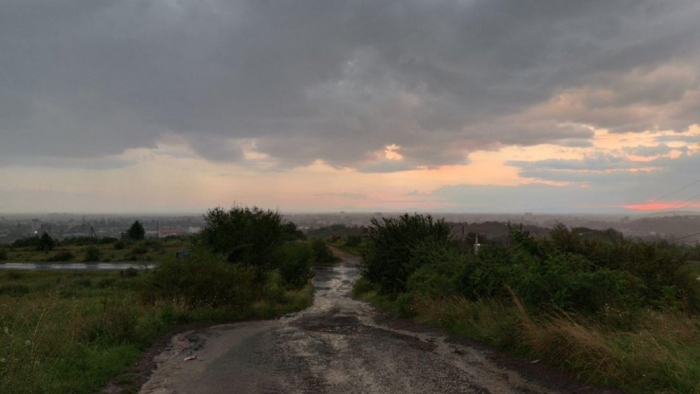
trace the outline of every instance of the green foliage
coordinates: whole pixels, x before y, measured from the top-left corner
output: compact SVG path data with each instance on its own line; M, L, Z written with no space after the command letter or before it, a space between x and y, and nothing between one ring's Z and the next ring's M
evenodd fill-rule
M406 214L398 218L382 218L382 221L373 218L366 234L365 250L361 266L361 270L364 277L377 284L383 293L400 293L405 291L406 281L421 265L423 261L411 259L413 250L418 244L429 243L437 247L442 247L450 243L450 227L443 219L435 220L430 216Z
M253 283L257 275L257 268L238 264L231 264L222 259L205 251L200 251L183 259L161 263L145 281L141 290L142 297L148 301L177 299L192 307L227 307L247 308L260 294L260 288Z
M72 252L63 250L59 252L54 255L47 258L46 261L49 262L66 262L71 261L75 259L75 255Z
M134 247L131 251L132 254L135 255L143 255L147 253L148 253L149 250L147 246L143 244L138 244L134 246Z
M36 248L39 242L39 237L37 236L31 236L15 240L11 245L15 248L25 248L27 247Z
M287 243L282 249L283 256L278 269L283 281L289 288L298 289L304 287L313 276L312 264L314 259L314 252L308 244L296 243Z
M143 240L145 237L145 229L143 225L138 221L135 221L127 231L126 235L129 239L137 241L139 240Z
M313 251L313 259L316 264L326 264L331 263L336 261L336 257L323 239L318 238L313 240L311 247Z
M85 249L84 257L84 261L87 262L96 262L100 261L102 257L102 253L100 249L94 246L89 246L89 247Z
M54 249L56 245L56 242L48 233L44 232L39 239L36 246L37 251L41 251L45 252L50 251Z
M224 254L229 262L241 263L245 265L256 267L263 271L268 271L278 266L280 253L278 251L284 240L284 230L279 213L254 207L252 208L234 207L228 211L218 208L209 210L205 216L206 226L201 234L201 239L205 245L215 252Z
M298 229L297 225L292 222L287 222L282 225L283 236L285 241L289 241L302 240L306 239L306 237L302 231Z
M348 235L346 240L345 242L345 246L352 248L354 248L358 247L362 244L363 240L363 236L361 235Z
M542 312L554 310L574 312L601 319L611 309L625 311L626 316L635 315L642 307L679 309L688 312L700 310L700 287L696 277L683 270L687 254L683 248L664 242L639 242L626 239L614 231L588 233L587 229L570 229L558 225L546 239L534 237L520 227L511 226L508 246L486 243L477 255L450 241L448 233L441 229L432 230L430 221L417 215L413 217L404 216L397 220L375 221L369 230L362 265L363 277L377 285L383 294L390 294L405 301L417 298L442 299L461 295L470 300L493 299L507 301L515 295L528 307Z
M8 255L6 250L4 249L0 249L0 261L6 261L8 259Z

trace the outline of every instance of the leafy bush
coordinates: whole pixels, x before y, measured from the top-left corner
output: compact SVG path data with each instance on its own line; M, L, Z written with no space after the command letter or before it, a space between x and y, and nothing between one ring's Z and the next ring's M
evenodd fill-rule
M8 259L8 255L6 250L2 249L0 249L0 261L6 261Z
M113 237L102 237L99 241L100 244L111 244L115 243L119 241L117 238Z
M312 263L314 259L314 253L311 248L306 244L302 244L288 243L282 249L283 256L278 269L284 283L289 287L293 289L299 289L306 285L313 276Z
M418 215L411 217L405 215L397 220L385 219L381 222L375 220L369 230L362 265L363 277L378 286L382 293L403 299L401 304L409 305L414 298L429 299L445 299L455 296L463 296L472 301L484 299L510 300L514 295L528 307L545 312L553 309L579 313L591 316L602 316L612 309L634 314L643 307L681 309L685 311L697 311L700 307L700 287L696 277L682 270L687 257L683 249L665 242L638 242L626 239L614 231L596 232L594 237L583 237L579 231L560 226L553 229L548 239L537 239L521 228L510 227L509 245L484 244L478 254L450 241L449 236L441 227Z
M36 236L29 236L19 239L15 240L12 244L13 247L18 248L23 248L27 247L36 248L39 242L40 237Z
M312 243L311 247L313 251L313 258L316 264L327 264L336 261L336 257L323 239L315 239Z
M408 293L412 293L424 297L443 298L460 294L460 273L467 262L466 256L453 249L442 247L436 247L431 244L420 244L412 251L411 265L420 267L409 277L406 287Z
M269 210L265 211L256 207L251 208L234 207L228 211L218 208L208 211L204 217L206 225L201 234L201 241L215 252L224 254L229 262L235 262L259 268L263 271L269 271L277 266L281 255L278 249L283 244L284 232L280 214Z
M142 297L147 301L166 300L177 300L191 307L232 307L244 310L260 295L260 287L254 284L254 280L257 274L257 268L238 264L231 264L206 252L197 252L185 259L165 262L159 265L146 279L141 290Z
M450 227L443 219L435 220L430 216L416 214L411 216L407 214L397 218L384 218L380 221L375 218L371 219L371 226L367 229L366 238L366 246L361 267L363 276L380 286L381 291L385 293L400 293L405 291L406 281L420 266L420 260L411 260L413 248L422 243L431 243L437 247L442 247L450 243Z
M302 240L307 238L302 231L298 229L296 224L292 222L287 222L282 225L282 227L284 240L287 241Z
M84 261L87 262L99 262L102 256L102 252L98 248L94 246L89 246L91 247L86 248L84 255Z
M36 250L41 251L50 251L54 249L56 245L56 240L55 240L47 233L45 231L39 239L36 245Z
M363 241L363 236L361 235L348 235L345 244L345 246L350 247L357 247L361 245Z
M125 242L120 240L120 241L115 242L114 245L115 250L122 250L126 248L126 244Z
M149 249L144 245L140 244L137 244L131 251L131 253L134 255L143 255L147 253L148 253Z

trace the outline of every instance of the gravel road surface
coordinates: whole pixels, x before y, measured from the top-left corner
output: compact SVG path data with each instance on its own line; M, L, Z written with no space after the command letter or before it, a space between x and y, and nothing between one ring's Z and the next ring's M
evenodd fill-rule
M503 357L480 346L447 337L437 331L424 328L407 321L388 317L365 303L353 300L350 294L353 281L359 277L356 258L337 251L344 260L336 266L318 268L314 280L316 292L313 306L297 314L270 321L259 321L217 326L176 335L164 352L156 358L157 368L141 389L142 394L178 393L183 394L266 393L592 393L609 392L581 384L538 365L527 366L527 361L518 360L504 361Z

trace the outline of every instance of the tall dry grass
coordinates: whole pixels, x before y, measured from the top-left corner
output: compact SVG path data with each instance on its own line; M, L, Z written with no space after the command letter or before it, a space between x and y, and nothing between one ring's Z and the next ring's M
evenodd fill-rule
M414 301L415 319L420 322L441 327L449 332L469 337L530 358L537 359L575 374L584 381L620 388L632 393L700 393L700 320L677 312L645 310L633 325L623 328L555 310L547 314L538 313L536 317L527 311L516 298L508 304L494 300L470 301L460 297L444 299L418 299Z

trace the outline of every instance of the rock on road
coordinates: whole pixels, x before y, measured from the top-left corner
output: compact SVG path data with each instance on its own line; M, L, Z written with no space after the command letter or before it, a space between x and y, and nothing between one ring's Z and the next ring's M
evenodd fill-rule
M270 321L258 321L216 326L203 330L184 333L174 336L168 349L156 358L158 367L141 389L141 394L157 394L290 393L530 393L601 392L591 387L555 389L543 379L533 380L525 378L515 371L495 364L483 349L457 344L438 332L426 329L405 328L408 324L395 324L368 304L352 299L350 293L353 281L359 276L355 258L338 251L343 261L335 266L317 268L313 282L316 290L313 306L297 314ZM195 360L183 361L187 356L196 356Z

